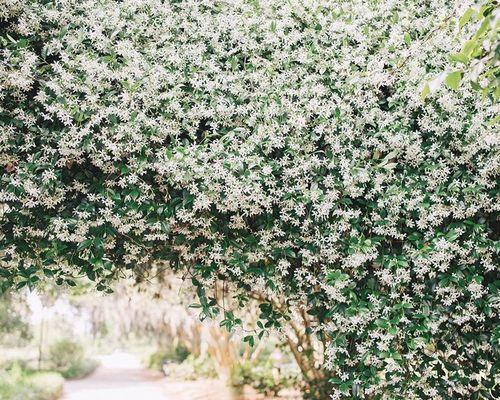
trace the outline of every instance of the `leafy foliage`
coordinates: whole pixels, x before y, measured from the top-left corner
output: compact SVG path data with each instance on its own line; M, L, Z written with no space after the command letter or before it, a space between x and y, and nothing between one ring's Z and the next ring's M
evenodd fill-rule
M186 380L209 379L217 378L217 372L214 366L212 359L205 357L197 357L190 355L180 363L171 363L163 365L163 371L167 377L179 380Z
M433 79L432 84L426 83L420 96L424 99L430 94L432 85L433 90L437 89L442 81L451 89L457 90L464 78L469 81L473 89L478 91L484 96L492 96L497 102L500 96L500 21L499 4L497 0L483 0L465 10L458 20L457 28L460 32L471 25L475 27L468 31L468 36L459 50L450 54L450 60L454 68L460 68L455 70L443 72Z
M248 361L238 364L231 373L231 384L236 387L248 385L255 389L259 393L261 393L267 396L276 396L284 389L295 387L300 379L295 369L291 368L278 368L270 362L260 363L255 365Z
M59 398L62 393L63 384L64 380L59 374L50 372L38 373L28 373L24 371L18 366L14 366L7 371L0 371L0 398L3 400L51 400Z
M50 368L60 373L63 377L68 379L85 377L94 371L98 364L95 360L86 358L83 346L78 343L68 339L62 339L51 345L49 351Z
M20 309L22 305L18 297L7 294L0 295L0 344L6 344L19 343L31 339L32 335L29 325L25 319L24 319Z
M186 360L190 353L188 349L185 346L179 345L172 348L160 350L155 351L149 358L148 367L155 370L162 371L165 364L172 363L181 363Z
M472 80L474 88L481 91L484 94L492 94L496 99L500 98L500 19L499 4L497 0L484 0L479 2L479 5L473 8L468 8L459 19L459 29L461 29L472 20L478 21L478 27L464 44L460 52L451 55L452 60L465 64L471 71L470 79Z
M306 322L305 335L296 330L305 347L309 337L316 335L325 359L320 367L304 362L303 371L312 382L329 382L333 398L399 398L422 399L494 398L498 376L493 362L498 358L498 173L499 169L497 104L461 82L462 74L447 76L439 98L431 95L432 81L419 99L420 88L448 62L448 53L466 40L469 33L444 23L462 12L449 1L232 1L29 1L8 1L1 13L0 203L0 272L2 288L32 286L45 277L73 286L75 277L85 275L101 290L109 290L109 282L132 271L142 279L156 266L183 272L197 288L200 312L207 316L223 315L224 326L231 329L241 323L236 310L228 310L217 292L218 282L223 282L223 298L230 292L243 312L248 299L260 299L260 319L252 336L263 336L269 330L295 329L297 317ZM304 352L316 351L310 344Z

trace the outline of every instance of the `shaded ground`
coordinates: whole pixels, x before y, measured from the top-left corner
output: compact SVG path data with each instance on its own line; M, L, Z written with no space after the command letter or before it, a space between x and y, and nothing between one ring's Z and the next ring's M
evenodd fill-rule
M66 382L62 400L236 400L222 383L217 381L171 382L164 379L162 375L154 373L143 368L138 360L133 356L127 353L115 353L111 355L101 357L101 366L91 375L85 379Z

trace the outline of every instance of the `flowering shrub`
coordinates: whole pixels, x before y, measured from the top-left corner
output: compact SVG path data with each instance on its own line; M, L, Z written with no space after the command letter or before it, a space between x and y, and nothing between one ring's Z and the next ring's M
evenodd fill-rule
M333 398L391 398L426 399L493 398L498 374L493 367L500 335L498 327L498 126L492 125L499 105L466 86L447 85L421 97L424 84L443 69L449 57L478 26L472 22L460 28L452 22L471 5L469 1L265 0L99 0L4 0L1 11L0 111L0 272L2 287L32 285L44 275L69 285L82 272L95 281L98 290L107 290L108 282L130 270L142 276L156 263L186 273L197 287L202 313L212 315L222 307L209 290L221 281L230 285L242 307L249 298L262 299L258 334L293 322L302 312L309 337L318 337L324 358L321 365L304 366L303 373L312 381L326 381ZM240 324L241 320L224 308L224 327Z

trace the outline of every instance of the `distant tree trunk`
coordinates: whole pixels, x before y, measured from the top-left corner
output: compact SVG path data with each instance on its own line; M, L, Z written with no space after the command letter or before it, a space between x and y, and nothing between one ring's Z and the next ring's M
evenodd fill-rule
M44 335L45 323L45 319L42 311L42 316L40 326L40 333L38 351L38 370L41 370L43 358L43 347Z
M231 339L228 332L216 326L211 326L208 330L208 346L207 351L214 361L216 366L217 373L221 379L228 380L231 374L232 369L239 361L238 353L234 343Z

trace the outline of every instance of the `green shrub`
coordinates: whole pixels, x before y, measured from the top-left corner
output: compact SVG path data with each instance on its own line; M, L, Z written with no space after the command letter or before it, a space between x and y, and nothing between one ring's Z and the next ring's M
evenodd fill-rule
M82 378L92 373L96 369L99 364L97 360L86 358L81 359L73 362L65 369L60 371L62 376L67 379L75 379Z
M36 373L28 377L27 381L31 386L35 388L38 393L38 397L34 398L42 400L49 399L55 399L59 398L62 393L62 391L64 380L60 374L55 372L44 372L42 373Z
M178 364L173 363L165 366L163 372L170 378L184 380L190 380L215 378L218 376L214 365L210 358L202 357L194 357L193 355L189 355L182 363Z
M0 370L5 370L3 371L11 370L14 368L19 368L23 370L27 370L30 369L29 366L29 361L24 359L13 358L13 359L0 360Z
M5 400L54 400L59 398L62 392L64 380L60 374L52 372L34 373L30 373L24 370L18 365L13 365L10 369L0 372L0 399Z
M148 368L156 370L163 371L163 365L167 363L175 363L179 364L186 360L190 353L188 349L185 346L179 345L166 349L160 349L150 355L148 363Z
M232 386L237 387L248 385L255 389L258 392L268 396L277 396L281 390L291 388L296 386L300 380L299 372L287 365L279 366L279 367L268 361L263 363L255 364L248 362L244 362L239 364L231 371L230 382Z
M231 370L230 381L231 386L236 387L240 387L249 384L249 379L252 373L252 365L248 362L243 362L238 364Z
M79 361L84 358L84 351L83 346L76 342L69 339L63 339L56 342L50 346L49 353L49 359L52 367L57 370L64 370L71 367L72 364Z
M94 371L98 364L98 362L91 359L85 358L85 352L82 345L74 341L67 339L63 339L53 344L49 350L49 360L51 368L59 372L63 377L68 379L81 378L89 374Z

